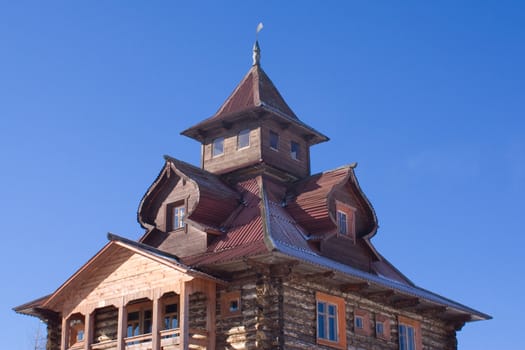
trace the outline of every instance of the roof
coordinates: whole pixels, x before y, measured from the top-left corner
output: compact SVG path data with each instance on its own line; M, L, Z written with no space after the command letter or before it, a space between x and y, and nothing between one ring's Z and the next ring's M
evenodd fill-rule
M208 130L245 118L259 118L260 115L269 115L281 121L292 124L305 131L305 135L310 135L308 141L311 145L322 142L327 141L328 137L304 123L299 119L285 101L273 83L258 63L252 66L248 72L215 114L184 131L180 134L193 138L202 142Z

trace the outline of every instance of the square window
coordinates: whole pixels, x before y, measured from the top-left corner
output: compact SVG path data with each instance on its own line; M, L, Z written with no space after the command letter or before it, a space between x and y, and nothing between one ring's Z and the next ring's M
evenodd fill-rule
M297 160L299 160L300 154L300 147L298 143L293 141L291 141L291 158Z
M269 135L270 137L270 148L276 150L278 150L279 142L279 134L276 133L272 131L271 130Z
M345 308L344 299L319 292L317 292L316 296L317 330L317 343L319 344L341 349L346 349L346 333Z
M240 149L245 148L250 146L250 129L245 129L240 131L237 137L237 149Z
M241 296L240 291L232 291L234 292L229 292L222 294L221 299L221 317L231 317L241 315Z
M214 157L222 155L224 152L224 137L221 137L214 139L212 145L212 157Z

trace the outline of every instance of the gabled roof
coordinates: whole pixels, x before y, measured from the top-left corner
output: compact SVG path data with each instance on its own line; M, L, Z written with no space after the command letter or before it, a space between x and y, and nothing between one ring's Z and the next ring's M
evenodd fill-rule
M256 119L263 115L270 115L280 121L285 123L294 125L303 131L304 135L308 135L307 139L310 145L322 142L327 141L328 137L304 123L299 119L285 101L275 86L259 64L252 66L248 72L215 114L201 122L183 131L181 134L202 142L209 130L219 127L224 126L236 121L247 118L251 118Z

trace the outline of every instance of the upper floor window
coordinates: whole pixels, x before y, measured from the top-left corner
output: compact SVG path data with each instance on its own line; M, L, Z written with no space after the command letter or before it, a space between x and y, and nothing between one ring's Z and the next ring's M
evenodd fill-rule
M143 334L151 333L152 327L152 310L145 310L141 309L136 311L128 312L127 319L127 337L131 337Z
M338 233L346 235L348 232L348 225L347 216L345 212L338 210L337 213L337 217Z
M185 227L185 216L186 214L185 209L185 205L183 201L180 202L168 204L167 209L167 217L168 217L166 225L169 231L174 231L181 228Z
M221 296L221 317L228 317L237 316L241 314L241 296L240 291L235 291L231 292L225 293Z
M359 334L368 336L372 334L372 329L370 323L370 313L367 311L359 309L355 309L357 310L354 310L354 330L356 334Z
M212 143L212 157L214 157L222 155L224 152L224 137L221 137L214 139Z
M399 336L399 350L421 350L422 348L420 329L419 322L403 317L399 316L399 324L398 328Z
M296 141L291 141L291 158L297 160L299 160L300 154L300 148L299 143L295 142Z
M388 317L387 317L383 315L376 314L375 327L375 333L377 338L385 339L386 340L390 340L390 325Z
M178 304L169 304L165 306L164 315L164 328L165 330L178 328L179 327L178 316Z
M239 132L237 138L237 149L240 149L245 148L250 146L250 129L244 129Z
M270 137L270 148L275 149L273 150L278 150L279 142L279 134L276 133L272 131L271 130L269 135Z
M336 200L336 218L337 230L338 234L348 237L355 240L355 211L356 209L345 203Z
M344 299L318 292L316 293L317 327L317 343L341 349L346 349L346 332L345 309Z

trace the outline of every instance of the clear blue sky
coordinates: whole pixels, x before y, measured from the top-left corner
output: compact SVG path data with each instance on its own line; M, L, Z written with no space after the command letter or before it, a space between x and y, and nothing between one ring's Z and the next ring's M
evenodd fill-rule
M525 191L525 3L521 1L393 1L289 2L245 1L216 3L181 1L0 1L0 212L2 227L0 334L3 349L20 350L31 349L31 338L39 324L36 319L16 314L10 308L52 292L105 244L108 230L136 240L142 233L135 216L140 199L163 165L163 153L198 165L200 145L178 133L214 113L250 67L255 28L260 20L266 25L261 34L262 66L299 117L332 139L312 149L312 171L317 172L358 161L357 176L378 214L380 229L373 242L387 258L417 284L494 316L494 320L467 324L458 335L460 350L524 349L523 324L525 277L523 214Z

